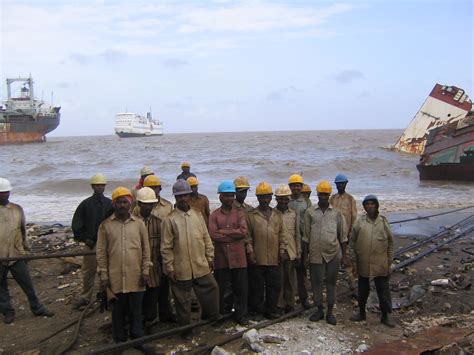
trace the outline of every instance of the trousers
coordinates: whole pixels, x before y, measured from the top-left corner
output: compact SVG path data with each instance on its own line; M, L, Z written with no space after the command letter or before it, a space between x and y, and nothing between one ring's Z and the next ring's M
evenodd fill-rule
M313 294L315 305L319 307L323 305L323 287L326 286L327 300L327 305L334 305L336 300L336 286L341 259L341 254L335 257L328 263L323 259L322 264L310 264L310 271Z
M97 270L97 260L95 255L87 255L83 257L83 261L81 269L82 270L83 284L82 292L80 297L88 302L92 300L92 298Z
M392 313L392 304L389 283L389 279L388 275L383 277L375 277L374 281L379 302L380 309L382 313ZM365 308L370 291L370 280L371 279L359 276L358 279L358 299L359 307L365 309Z
M112 313L112 322L113 338L115 342L123 342L128 339L128 335L126 332L126 323L128 318L130 337L133 339L144 336L144 331L142 319L142 303L144 292L131 292L129 293L117 293L113 304Z
M278 307L283 309L287 307L294 308L295 304L295 297L297 286L295 266L296 262L295 260L287 260L280 264L281 284L281 289L278 302Z
M219 286L220 302L220 314L226 314L231 313L234 307L234 318L237 320L241 320L247 316L248 306L248 277L247 268L236 268L234 269L226 268L214 270L214 275Z
M277 312L277 306L281 285L280 266L262 266L258 265L249 267L248 271L249 273L249 298L248 300L249 312L254 314L275 313Z

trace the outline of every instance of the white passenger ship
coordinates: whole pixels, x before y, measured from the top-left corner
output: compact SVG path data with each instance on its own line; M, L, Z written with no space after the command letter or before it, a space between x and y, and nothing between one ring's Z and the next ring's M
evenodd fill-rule
M161 121L152 119L151 112L148 112L146 117L133 113L117 113L116 116L115 132L118 136L122 138L129 137L137 137L158 136L163 135L163 124Z

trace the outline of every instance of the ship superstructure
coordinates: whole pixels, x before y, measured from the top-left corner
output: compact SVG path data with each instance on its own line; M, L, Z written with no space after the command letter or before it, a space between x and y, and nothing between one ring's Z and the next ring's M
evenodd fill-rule
M60 123L60 107L48 105L43 101L34 98L33 80L31 76L27 78L12 78L6 79L7 87L7 99L0 108L0 144L36 142L42 142L46 140L46 134L54 130ZM21 82L23 86L21 87L20 96L15 97L12 95L11 84L16 82Z
M158 136L163 135L163 123L160 121L152 118L151 112L147 113L146 117L133 113L124 112L126 113L116 113L115 133L121 138L132 137L137 137Z

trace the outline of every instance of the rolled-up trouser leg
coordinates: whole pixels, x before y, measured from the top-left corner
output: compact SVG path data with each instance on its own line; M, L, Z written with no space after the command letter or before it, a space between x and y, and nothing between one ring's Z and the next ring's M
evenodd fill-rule
M201 306L202 310L202 318L209 319L216 318L219 314L219 288L215 279L212 273L206 275L192 280L192 286Z
M385 276L386 277L376 277L374 278L374 282L376 287L377 293L379 300L380 310L381 308L382 313L391 313L392 311L392 304L390 290L389 282L389 278Z
M189 280L187 281L181 281L171 282L171 289L173 296L175 304L178 321L178 325L186 325L190 323L191 317L191 293L193 281Z

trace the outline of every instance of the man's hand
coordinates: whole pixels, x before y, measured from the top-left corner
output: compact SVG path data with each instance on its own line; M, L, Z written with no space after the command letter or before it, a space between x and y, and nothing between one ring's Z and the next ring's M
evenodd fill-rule
M251 265L255 265L257 261L256 260L255 254L252 252L248 252L247 255L247 259L249 264Z
M100 283L100 289L102 292L106 292L106 289L109 288L110 288L110 283L108 279L106 280L101 280Z
M167 273L168 278L173 282L176 282L177 280L176 272L175 271L171 271Z
M146 275L142 274L140 278L140 286L143 287L147 286L149 284L150 280L150 279L149 275Z
M350 265L350 260L348 256L349 255L344 255L341 260L341 267L346 268Z
M212 260L210 261L208 261L209 268L212 272L214 269L214 261Z
M88 246L92 251L93 247L94 249L95 243L94 241L90 239L86 239L85 242L86 246Z
M289 260L289 256L287 251L285 250L281 250L280 253L280 262L284 262L288 260Z

